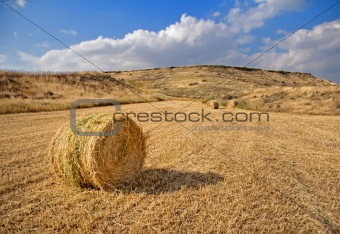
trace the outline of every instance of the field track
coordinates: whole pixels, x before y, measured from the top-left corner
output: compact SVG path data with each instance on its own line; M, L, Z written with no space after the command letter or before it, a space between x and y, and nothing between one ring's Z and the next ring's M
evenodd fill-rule
M46 152L51 139L61 125L69 122L69 111L48 112L0 115L0 233L15 232L91 232L96 233L113 231L118 232L129 231L133 233L150 232L202 232L206 233L262 231L266 233L281 232L305 232L340 233L340 116L319 116L270 113L269 131L247 131L243 130L223 131L206 131L193 130L198 123L164 123L149 133L147 158L145 168L138 179L122 186L115 191L81 190L67 187L55 175ZM152 103L162 110L177 111L190 103L182 101ZM123 111L160 111L146 103L140 104L123 105ZM83 115L93 113L112 113L112 106L78 110ZM205 105L194 102L186 111L200 111ZM160 123L141 123L145 132L156 127ZM220 116L225 111L237 111L229 109L211 110L213 118ZM203 126L212 125L205 122ZM195 131L193 135L188 129Z

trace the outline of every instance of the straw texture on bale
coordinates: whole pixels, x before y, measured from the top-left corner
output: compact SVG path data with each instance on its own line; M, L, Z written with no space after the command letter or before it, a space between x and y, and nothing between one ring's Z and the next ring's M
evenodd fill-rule
M238 105L238 101L236 100L229 100L227 103L227 107L232 107L233 108L237 106Z
M131 119L122 118L117 121L121 121L122 126L121 130L118 134L111 136L78 136L71 131L69 124L59 129L50 146L49 151L53 166L57 174L64 179L67 184L77 187L92 187L106 190L114 187L120 183L136 177L142 168L146 154L145 142L146 138L141 128ZM77 120L77 130L84 132L109 132L114 130L117 122L113 121L112 115L96 115Z
M208 101L207 104L208 107L214 109L218 109L219 107L219 103L215 100L210 100L212 101Z

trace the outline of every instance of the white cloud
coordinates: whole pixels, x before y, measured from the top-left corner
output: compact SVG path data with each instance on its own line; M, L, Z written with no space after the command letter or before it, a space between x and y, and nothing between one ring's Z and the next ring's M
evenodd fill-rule
M239 40L235 40L234 36L230 31L227 25L222 23L216 23L211 20L198 19L183 14L180 21L158 32L143 30L137 30L126 35L121 39L106 38L101 36L94 40L87 41L71 46L72 49L78 52L92 62L104 70L127 69L133 69L177 65L202 64L207 64L217 62L222 62L232 64L238 64L241 57L237 59L238 53L236 49L239 44L244 44L252 39L248 37ZM94 70L92 66L70 50L66 49L62 50L53 50L49 51L40 57L36 57L22 52L19 55L22 60L29 62L41 69L54 70Z
M4 64L6 60L7 56L6 54L0 54L0 64Z
M310 72L315 75L336 81L340 84L340 70L339 66L340 44L340 20L334 20L336 21L322 23L310 30L304 29L299 31L278 46L278 50L269 52L259 59L256 64L264 68L299 71L304 72ZM264 41L268 47L276 43L276 42L267 37Z
M247 2L239 3L235 5L244 8L248 8L248 10L241 10L241 8L233 8L228 15L228 22L217 23L212 20L197 19L194 17L183 14L179 22L177 22L158 32L149 31L140 29L126 35L123 39L106 38L101 36L96 39L82 42L70 47L104 70L136 69L177 65L202 64L222 63L232 65L242 65L246 63L245 58L248 57L240 52L249 50L249 47L242 47L252 42L254 38L253 36L244 34L239 30L235 30L236 18L240 16L241 22L245 23L243 31L247 31L262 24L265 19L276 14L283 9L298 9L304 0L288 0L283 3L272 0L256 0L258 6L254 8L249 8ZM62 50L51 50L39 57L32 56L21 52L19 55L22 60L30 63L39 69L58 70L91 70L95 68L90 64L69 49ZM72 35L76 35L77 31L71 30L61 29L60 32ZM219 12L214 12L215 16L219 15Z
M39 57L31 55L21 51L20 51L17 53L20 58L20 60L25 61L23 62L27 62L31 64L37 65L38 63Z
M18 6L24 8L27 2L26 0L16 0L17 7Z
M72 35L72 36L77 35L77 31L71 29L67 30L65 29L61 29L60 32L65 34Z
M260 27L264 25L265 20L273 17L283 10L290 10L297 11L302 9L306 4L306 0L287 0L283 1L279 0L256 0L254 1L259 4L255 7L253 7L242 9L240 3L236 4L237 7L231 9L226 17L227 21L235 32L243 31L245 33L249 33L252 29Z

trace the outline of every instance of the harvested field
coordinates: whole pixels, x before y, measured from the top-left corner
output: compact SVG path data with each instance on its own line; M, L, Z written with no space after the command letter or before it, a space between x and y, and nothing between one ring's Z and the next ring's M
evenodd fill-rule
M160 123L141 123L144 133L149 133L145 168L137 179L110 191L103 191L92 189L78 189L66 186L55 174L46 150L58 128L69 121L69 111L47 112L0 115L0 161L0 233L21 232L25 233L60 232L82 233L87 232L130 232L134 233L149 232L202 232L206 233L233 232L247 232L284 233L291 232L314 233L339 233L340 175L340 116L313 116L282 113L270 113L270 123L252 123L254 127L265 125L271 126L265 131L236 130L224 131L210 131L197 129L197 125L206 126L218 125L216 122L182 123L166 122L157 127ZM160 109L176 112L190 103L182 101L156 102L152 104ZM158 111L155 107L145 103L139 104L122 105L122 111ZM81 116L99 113L112 113L113 107L99 107L79 110ZM212 111L211 119L217 118L225 111L238 111L234 108L222 108ZM199 111L207 105L195 102L183 111ZM231 127L241 124L233 122Z

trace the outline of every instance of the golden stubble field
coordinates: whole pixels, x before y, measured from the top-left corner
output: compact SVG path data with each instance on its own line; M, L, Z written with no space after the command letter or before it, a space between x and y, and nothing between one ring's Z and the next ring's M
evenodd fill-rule
M67 187L60 179L56 177L47 154L48 144L59 127L69 121L69 111L46 112L0 115L0 181L0 232L45 233L65 232L70 233L89 233L125 232L138 233L163 232L173 233L202 232L206 233L261 232L338 233L340 216L340 123L340 116L314 116L277 113L270 113L269 131L257 131L233 130L229 131L203 131L196 128L198 123L164 123L156 128L159 123L140 123L146 133L151 130L147 144L148 153L144 170L136 180L121 186L114 191L83 190ZM185 101L153 102L161 110L176 111L190 103ZM124 105L122 111L159 111L149 103ZM79 110L80 115L87 115L93 113L112 113L112 106ZM194 102L186 111L200 111L205 105ZM238 111L224 108L211 111L213 117L218 117L225 111ZM212 125L205 121L202 126ZM194 134L186 129L194 130Z

